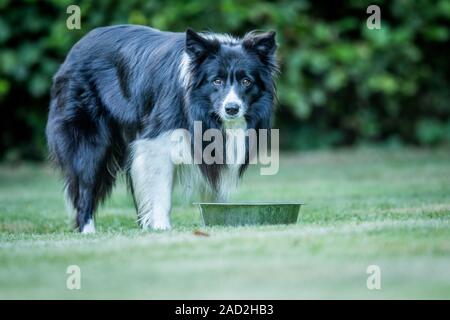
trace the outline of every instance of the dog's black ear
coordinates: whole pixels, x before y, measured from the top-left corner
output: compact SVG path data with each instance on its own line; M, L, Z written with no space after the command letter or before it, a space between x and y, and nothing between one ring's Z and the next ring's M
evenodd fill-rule
M268 58L272 58L274 56L277 46L275 38L276 34L273 30L268 32L264 33L249 32L244 38L243 43L244 48L254 51L264 60Z
M216 51L218 45L217 41L212 41L207 39L203 37L192 29L188 28L186 32L186 51L189 56L193 59L197 61L202 61L207 55Z

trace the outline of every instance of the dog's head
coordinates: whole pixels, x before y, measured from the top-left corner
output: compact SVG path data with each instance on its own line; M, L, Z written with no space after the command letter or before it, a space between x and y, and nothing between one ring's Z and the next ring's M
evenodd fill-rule
M186 39L184 63L187 68L190 103L200 108L209 115L217 118L222 124L244 118L248 122L252 122L254 127L261 121L270 121L275 94L275 89L273 77L277 70L275 54L276 49L275 32L260 33L254 32L249 33L242 39L237 39L227 35L204 33L197 33L189 28L186 32ZM260 127L267 127L267 125L260 125Z

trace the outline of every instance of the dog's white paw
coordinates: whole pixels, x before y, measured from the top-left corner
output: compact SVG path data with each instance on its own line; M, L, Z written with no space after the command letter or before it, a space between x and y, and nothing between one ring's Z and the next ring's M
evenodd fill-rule
M150 226L151 229L154 230L161 230L159 231L170 230L171 228L171 226L169 221L154 221Z
M90 219L83 227L81 231L82 234L90 234L95 233L95 225L93 219Z
M170 230L171 228L170 218L168 214L157 214L150 212L151 213L141 214L140 217L139 222L143 230Z

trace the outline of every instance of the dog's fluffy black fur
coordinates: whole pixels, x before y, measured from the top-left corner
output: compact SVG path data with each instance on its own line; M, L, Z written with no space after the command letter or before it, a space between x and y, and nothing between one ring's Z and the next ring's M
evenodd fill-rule
M210 33L197 33L189 29L184 33L163 32L144 26L121 25L94 29L73 47L53 79L49 116L46 131L50 155L61 169L66 180L66 189L69 202L76 211L76 225L81 232L92 219L97 206L110 193L118 170L124 168L130 156L132 144L136 141L156 139L163 133L182 128L192 131L194 121L202 121L204 130L211 128L222 128L227 116L221 109L228 89L233 87L235 96L239 97L247 128L269 129L275 95L273 76L277 69L275 58L275 33L249 33L242 39ZM201 170L206 182L216 190L221 166L201 164ZM251 81L250 86L239 84L244 78ZM243 164L241 172L246 168Z

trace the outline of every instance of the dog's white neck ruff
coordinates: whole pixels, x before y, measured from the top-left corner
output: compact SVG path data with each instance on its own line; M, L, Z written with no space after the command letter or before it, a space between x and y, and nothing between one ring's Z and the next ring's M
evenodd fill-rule
M244 164L247 150L246 151L245 138L247 131L247 124L244 117L223 121L223 128L228 137L226 141L226 148L228 156L231 151L233 162L229 164L220 172L219 189L219 199L217 200L226 201L230 195L237 188L239 181L239 175L241 166Z
M185 88L189 87L190 79L190 66L191 60L189 56L186 52L183 52L181 59L180 65L180 69L179 78L181 85Z

